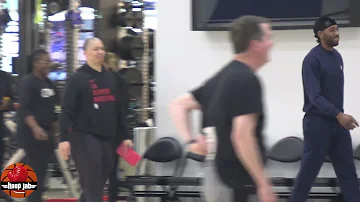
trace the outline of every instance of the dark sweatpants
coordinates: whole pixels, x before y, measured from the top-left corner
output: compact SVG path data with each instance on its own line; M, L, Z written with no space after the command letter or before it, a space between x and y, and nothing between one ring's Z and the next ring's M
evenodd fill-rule
M118 187L119 182L117 176L118 170L118 166L120 157L114 151L114 164L111 172L109 176L108 194L108 202L116 202L119 193L118 192Z
M233 202L248 202L249 200L249 198L251 194L251 192L245 188L243 189L235 189L233 195L234 193L233 198Z
M339 124L337 120L317 116L305 115L303 122L304 144L304 149L302 159L301 167L295 182L295 186L292 193L291 202L304 202L307 198L312 185L319 172L322 165L327 155L330 157L342 191L346 202L360 202L360 194L359 187L353 155L352 140L349 132Z
M79 201L84 202L102 202L104 186L112 169L113 165L113 143L109 141L100 140L100 139L92 135L85 133L79 132L75 132L71 134L70 142L71 146L71 154L75 162L76 168L79 174L80 178L80 183L83 191Z
M55 141L53 136L49 136L49 140L43 141L36 140L31 133L26 133L25 139L23 147L26 154L24 161L28 165L33 168L37 176L38 183L37 186L37 190L27 197L27 202L38 202L42 201L42 195L45 190L45 177L49 163L54 154L55 145Z

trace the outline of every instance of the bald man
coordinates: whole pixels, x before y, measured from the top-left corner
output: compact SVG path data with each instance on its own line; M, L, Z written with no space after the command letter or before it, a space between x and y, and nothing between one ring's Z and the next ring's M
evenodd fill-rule
M65 160L69 158L70 152L75 162L76 168L79 173L81 186L83 191L79 201L94 202L99 202L103 201L103 189L107 179L114 165L114 151L121 141L126 147L132 147L133 144L128 133L127 126L125 119L125 113L118 90L118 78L103 67L105 53L103 44L101 40L97 38L88 38L84 44L84 51L86 58L86 63L75 72L67 81L64 90L62 101L62 111L60 117L60 137L59 150L60 154Z

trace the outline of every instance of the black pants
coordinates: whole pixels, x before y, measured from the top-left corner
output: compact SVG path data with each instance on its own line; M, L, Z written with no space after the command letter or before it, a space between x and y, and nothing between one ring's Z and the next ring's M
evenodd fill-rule
M45 190L45 177L47 170L48 165L50 161L54 154L55 145L55 141L53 136L49 135L49 140L43 141L36 140L31 133L27 133L25 139L23 147L26 154L24 161L27 164L32 167L36 174L38 179L37 190L27 197L27 202L38 202L42 201L42 195Z
M114 151L114 165L112 170L109 176L108 194L108 202L116 202L117 200L118 193L119 183L117 176L118 170L119 159L120 157Z
M307 198L312 185L319 172L322 165L327 155L328 155L332 163L346 202L360 202L360 195L359 186L353 155L352 141L350 133L335 120L331 120L315 116L306 115L303 120L304 144L304 148L300 170L297 177L290 201L293 202L304 202Z
M247 188L244 188L240 189L234 189L233 202L247 202L249 199L250 194L251 196L252 191L245 189Z
M105 141L101 140L94 136L86 133L79 132L71 133L70 145L71 143L71 154L75 162L76 168L79 174L80 178L80 183L83 191L79 201L84 202L103 202L103 190L106 182L113 167L113 143L109 141Z

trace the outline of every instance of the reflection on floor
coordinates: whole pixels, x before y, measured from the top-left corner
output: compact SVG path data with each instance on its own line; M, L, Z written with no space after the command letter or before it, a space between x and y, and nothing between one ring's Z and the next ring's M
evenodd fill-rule
M45 198L50 199L62 199L60 200L50 200L50 202L76 202L76 199L73 199L71 196L70 192L62 191L58 190L56 191L48 191L44 194ZM331 200L319 199L309 200L306 202L332 202ZM184 202L205 202L198 199L191 200L191 199L189 200L181 200ZM256 200L252 199L250 199L249 202L257 202ZM286 202L285 198L284 200L279 200L279 202ZM146 202L151 201L149 200L145 199ZM5 202L4 200L0 200L0 202ZM157 200L150 200L153 201L159 201ZM120 200L119 202L121 202Z

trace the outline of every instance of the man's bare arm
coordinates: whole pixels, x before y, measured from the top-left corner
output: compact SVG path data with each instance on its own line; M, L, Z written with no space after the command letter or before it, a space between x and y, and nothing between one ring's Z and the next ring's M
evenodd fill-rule
M169 111L171 118L174 122L175 126L180 133L182 137L186 142L192 140L191 129L191 125L189 115L190 117L190 112L195 109L201 109L201 106L191 94L187 94L183 96L178 98L172 102L169 106Z
M243 115L233 118L233 125L232 129L231 138L235 151L238 157L253 179L257 186L261 186L265 185L265 186L269 183L266 174L265 175L263 164L261 159L257 142L255 134L257 123L257 114L246 114L248 115Z

